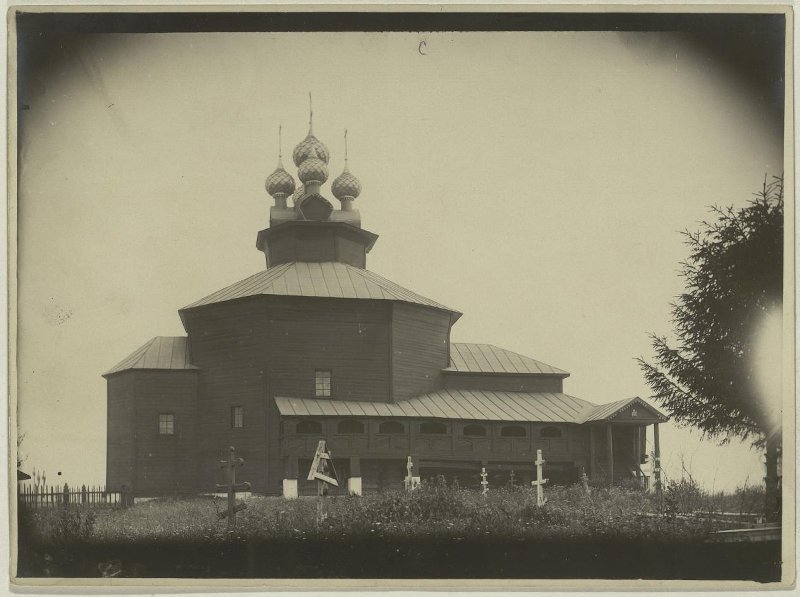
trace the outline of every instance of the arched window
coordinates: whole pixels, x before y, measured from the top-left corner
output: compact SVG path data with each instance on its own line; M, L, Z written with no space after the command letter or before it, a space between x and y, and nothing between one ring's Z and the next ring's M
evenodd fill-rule
M405 434L405 427L402 423L395 421L386 421L379 424L379 433L384 434Z
M501 432L501 437L526 437L526 431L524 427L516 425L511 425L502 427Z
M486 428L480 425L468 425L464 427L463 434L465 436L470 436L481 437L486 436Z
M364 433L364 425L362 422L355 419L347 419L339 422L337 426L337 432L340 434L360 434Z
M540 437L545 438L558 438L562 437L562 432L560 428L554 427L543 427L540 432Z
M445 424L440 422L430 421L428 422L424 422L420 424L420 434L447 434L447 428Z
M304 420L297 423L296 428L296 433L301 434L322 434L322 426L319 422L311 420Z

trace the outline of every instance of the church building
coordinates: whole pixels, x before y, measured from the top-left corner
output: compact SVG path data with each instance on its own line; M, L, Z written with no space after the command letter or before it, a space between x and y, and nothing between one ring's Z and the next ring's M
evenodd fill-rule
M668 417L637 397L600 405L563 393L567 371L488 343L451 343L451 332L462 313L368 270L366 261L379 236L364 228L355 204L363 188L348 168L346 144L344 170L329 186L337 207L325 194L330 152L309 127L309 133L295 148L292 156L300 185L284 167L279 153L278 167L266 180L266 190L273 199L268 227L258 233L255 247L265 255L265 269L178 310L186 336L153 338L107 372L107 489L128 488L136 497L210 492L224 479L219 464L232 445L245 461L236 478L250 482L254 493L292 496L316 493L313 484L305 480L319 440L327 440L342 492L360 493L402 486L409 456L421 479L442 475L465 486L479 487L481 468L486 468L491 484L530 484L537 450L542 449L548 483L576 483L582 471L599 482L612 483L630 480L646 485L652 464L658 471L658 424ZM647 465L647 430L651 425L656 461Z

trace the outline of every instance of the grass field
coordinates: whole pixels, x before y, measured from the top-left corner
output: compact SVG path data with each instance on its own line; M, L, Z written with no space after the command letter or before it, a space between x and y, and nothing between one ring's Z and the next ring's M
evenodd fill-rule
M75 506L20 511L19 576L99 576L103 570L117 570L120 576L219 578L319 578L323 577L374 578L740 578L772 580L780 576L780 545L716 545L705 542L713 531L731 527L710 517L687 516L692 510L720 510L708 496L686 482L668 485L661 498L638 490L622 488L549 487L545 506L537 508L535 493L519 487L494 489L485 495L440 482L425 483L414 492L392 491L372 495L327 498L327 519L317 522L317 498L288 499L252 496L246 500L247 508L238 514L236 528L230 531L218 515L226 506L225 499L206 497L154 499L128 508ZM730 508L730 500L717 503Z

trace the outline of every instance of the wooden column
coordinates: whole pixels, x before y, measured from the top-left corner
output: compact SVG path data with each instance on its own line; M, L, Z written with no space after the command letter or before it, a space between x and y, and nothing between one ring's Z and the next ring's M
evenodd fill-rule
M609 422L607 425L607 457L608 481L609 486L613 485L614 470L613 449L613 437L612 426Z
M659 429L659 424L655 422L654 427L654 465L655 487L656 492L661 492L661 473L660 452Z
M640 473L641 455L641 443L640 438L641 428L640 424L635 426L633 436L633 448L634 466L635 464L634 472L637 482L641 484L642 478Z
M594 426L589 426L589 463L588 470L590 478L594 478L596 473L595 468L595 462L596 458L595 451L595 439Z
M348 484L348 493L356 495L362 495L362 481L360 457L354 456L350 456L350 475L347 482Z

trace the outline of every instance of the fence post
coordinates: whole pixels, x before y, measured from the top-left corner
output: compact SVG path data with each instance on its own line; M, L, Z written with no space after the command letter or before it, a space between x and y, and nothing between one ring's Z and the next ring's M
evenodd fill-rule
M65 482L63 489L63 505L67 506L70 502L70 497L68 485Z

